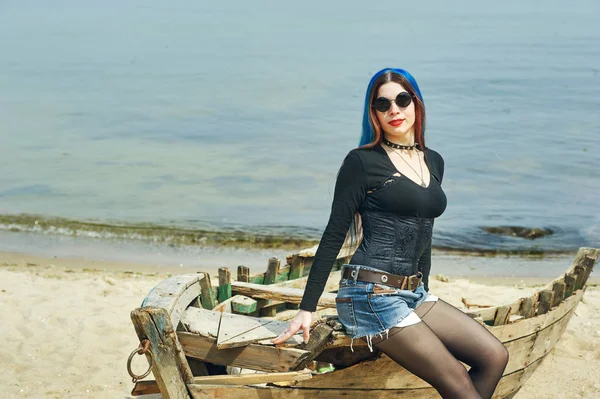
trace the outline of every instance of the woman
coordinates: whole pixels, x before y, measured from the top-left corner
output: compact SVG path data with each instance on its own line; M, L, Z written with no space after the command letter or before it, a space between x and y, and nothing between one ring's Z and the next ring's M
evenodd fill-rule
M330 218L315 256L299 311L286 331L272 341L276 344L282 343L301 329L307 342L312 317L333 264L349 230L354 241L362 229L362 239L349 264L344 265L336 301L339 318L349 336L366 340L370 348L374 345L399 364L432 385L445 398L490 398L507 364L508 353L502 344L482 326L461 311L429 293L429 282L433 220L442 214L446 207L446 197L441 186L444 170L444 161L438 153L425 146L425 109L421 93L415 80L407 71L400 69L383 69L371 79L366 93L361 147L350 151L339 170L336 182ZM459 361L470 365L469 373Z

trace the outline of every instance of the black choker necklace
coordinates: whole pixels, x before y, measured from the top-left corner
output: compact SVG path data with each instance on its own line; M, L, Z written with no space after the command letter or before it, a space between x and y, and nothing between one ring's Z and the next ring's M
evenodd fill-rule
M417 148L418 147L418 143L416 143L410 146L408 146L396 144L384 138L383 140L384 144L392 148L404 150L413 150Z

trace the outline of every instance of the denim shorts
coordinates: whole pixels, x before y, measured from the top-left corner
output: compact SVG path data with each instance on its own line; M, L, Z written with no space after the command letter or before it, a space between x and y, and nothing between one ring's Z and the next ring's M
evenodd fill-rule
M427 299L428 295L422 283L415 291L405 290L381 284L357 281L353 279L341 279L336 300L336 306L339 320L346 330L346 334L353 339L366 337L372 351L371 338L375 335L387 334L391 328L397 325L414 311L413 310ZM342 266L378 271L374 268L354 264Z

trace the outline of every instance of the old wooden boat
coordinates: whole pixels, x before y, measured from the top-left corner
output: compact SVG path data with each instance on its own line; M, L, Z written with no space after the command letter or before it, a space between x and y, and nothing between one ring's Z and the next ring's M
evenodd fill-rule
M341 251L318 307L319 318L313 327L310 341L304 345L299 334L279 347L272 346L270 339L280 334L289 324L283 320L293 317L300 301L314 252L305 251L288 257L284 266L275 258L270 259L266 272L254 275L244 266L238 267L236 280L231 281L229 269L220 268L218 283L213 284L207 273L174 276L163 281L150 292L139 308L132 311L131 317L140 341L149 348L145 353L156 380L137 381L132 395L158 393L167 399L233 398L354 398L364 394L371 398L439 398L433 388L395 363L382 353L369 351L365 343L354 341L354 353L349 348L350 342L336 318L335 293L340 276L339 267L349 260L350 253ZM559 340L585 291L586 283L600 252L593 248L581 248L565 273L529 297L520 298L509 304L466 312L501 340L510 353L509 362L493 398L510 398L515 395ZM239 369L252 370L252 374L231 374Z

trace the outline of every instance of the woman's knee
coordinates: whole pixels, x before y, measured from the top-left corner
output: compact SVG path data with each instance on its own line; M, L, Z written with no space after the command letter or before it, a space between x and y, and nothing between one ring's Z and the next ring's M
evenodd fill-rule
M505 346L501 343L499 343L495 349L495 357L498 364L503 371L506 367L508 363L509 359L509 353Z
M497 341L492 344L488 346L486 351L482 355L481 362L480 366L487 368L491 368L497 370L501 372L505 369L508 363L509 359L509 353L505 346L499 341Z

